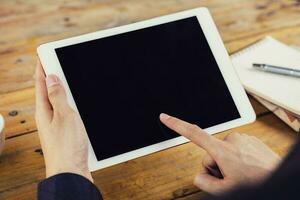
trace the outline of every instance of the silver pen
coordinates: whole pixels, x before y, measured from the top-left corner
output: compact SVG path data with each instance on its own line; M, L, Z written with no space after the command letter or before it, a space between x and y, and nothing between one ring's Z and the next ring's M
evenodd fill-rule
M291 76L300 78L300 70L291 68L277 66L266 64L260 64L254 63L253 66L254 68L267 72L275 73L277 74Z

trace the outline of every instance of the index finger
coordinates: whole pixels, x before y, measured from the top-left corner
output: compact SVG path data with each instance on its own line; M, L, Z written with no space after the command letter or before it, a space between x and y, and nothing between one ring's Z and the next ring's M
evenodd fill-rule
M222 141L219 140L213 137L200 128L198 126L179 119L175 117L170 116L163 113L160 116L160 120L169 128L190 140L190 141L206 150L209 154L215 154L218 147L218 146Z

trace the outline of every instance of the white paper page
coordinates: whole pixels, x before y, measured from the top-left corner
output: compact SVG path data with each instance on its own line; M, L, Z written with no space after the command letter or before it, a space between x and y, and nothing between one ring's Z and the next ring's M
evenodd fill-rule
M236 69L238 74L245 89L257 95L299 115L300 115L300 78L281 75L260 71L252 67L252 63L261 63L274 65L293 68L300 70L300 53L296 50L270 37L266 37L265 39L231 56L233 64Z

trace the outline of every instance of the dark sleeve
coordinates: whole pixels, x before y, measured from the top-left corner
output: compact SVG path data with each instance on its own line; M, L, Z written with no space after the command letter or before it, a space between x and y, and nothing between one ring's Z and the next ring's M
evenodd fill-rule
M84 177L76 174L68 173L63 173L51 177L44 180L38 184L38 200L88 200L102 200L102 196L96 186Z
M300 143L298 142L290 153L270 178L263 183L259 185L250 187L245 187L237 189L227 194L225 194L221 197L213 197L207 199L209 200L254 200L252 199L259 200L263 200L270 199L275 200L298 199L299 197L300 185L299 187L300 173Z

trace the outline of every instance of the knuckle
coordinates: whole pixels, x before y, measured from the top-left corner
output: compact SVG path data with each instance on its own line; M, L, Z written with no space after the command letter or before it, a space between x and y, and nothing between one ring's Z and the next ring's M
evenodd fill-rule
M58 109L54 109L54 118L59 119L63 118L64 116L64 112L62 110Z
M247 136L253 139L259 139L257 137L252 135L250 137L249 135Z
M228 152L227 149L218 149L215 153L214 158L217 160L221 160L225 158L226 154L225 152Z
M204 167L208 167L213 165L214 160L207 154L206 154L203 159L202 162L202 166Z
M78 114L69 106L67 106L65 112L67 116L75 116L73 115Z
M193 180L193 184L200 189L206 191L207 189L208 184L207 183L204 179L203 175L201 173L201 172L199 173L195 176Z
M224 138L227 139L234 139L240 136L240 134L235 132L234 133L230 133Z
M66 104L63 108L57 109L55 110L56 114L59 118L64 118L71 117L76 113L70 106Z
M250 139L253 141L260 142L262 141L258 138L254 136L249 136L249 140Z
M199 131L199 127L197 125L193 124L189 127L189 131L192 133L194 133Z
M186 130L188 135L190 139L190 140L194 140L196 136L195 132L196 134L199 130L199 127L198 126L193 124L193 125L186 127Z
M61 91L61 89L60 85L56 84L58 85L54 85L49 88L48 89L48 94L50 98L58 95Z
M230 134L232 138L233 137L239 137L241 135L239 133L235 132Z

